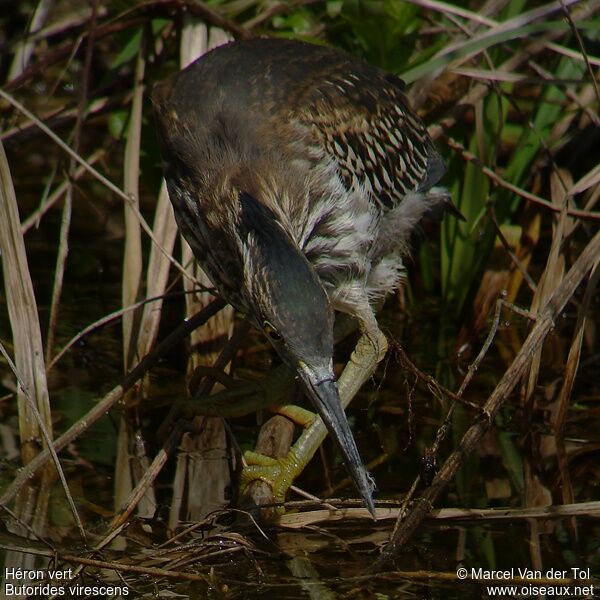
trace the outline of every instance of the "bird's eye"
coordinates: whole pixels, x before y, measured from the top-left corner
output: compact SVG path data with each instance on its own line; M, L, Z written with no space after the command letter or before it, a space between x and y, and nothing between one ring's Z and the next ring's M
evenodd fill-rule
M278 342L282 340L282 337L273 325L266 320L263 324L263 329L265 333L270 340L274 342Z

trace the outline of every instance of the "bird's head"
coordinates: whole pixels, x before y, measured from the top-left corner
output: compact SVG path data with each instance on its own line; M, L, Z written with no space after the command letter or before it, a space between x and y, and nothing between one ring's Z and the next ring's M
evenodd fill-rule
M240 209L239 229L244 263L246 300L251 310L250 317L258 328L262 329L284 361L295 369L301 369L304 364L324 377L330 375L333 350L333 312L326 294L314 270L298 246L271 210L248 194L243 193L239 195Z
M373 513L373 484L363 465L341 404L332 364L334 315L326 293L316 273L302 251L271 210L249 194L241 193L239 197L240 209L238 226L245 263L244 291L249 311L248 317L264 332L280 356L298 375L312 403L341 450L348 470L367 507Z

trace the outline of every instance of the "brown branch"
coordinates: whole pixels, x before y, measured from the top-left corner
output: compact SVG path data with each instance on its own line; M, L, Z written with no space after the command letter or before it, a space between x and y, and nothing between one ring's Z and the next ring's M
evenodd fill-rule
M600 252L600 232L592 238L538 316L536 323L514 360L506 371L484 406L480 417L465 433L457 449L449 456L431 484L415 502L405 520L399 523L390 542L379 558L370 569L371 573L385 569L402 551L423 520L432 509L435 501L453 478L464 460L477 445L486 431L491 427L496 413L528 368L532 355L539 349L554 326L554 320L560 313L595 262Z
M236 39L248 39L254 36L250 30L225 17L204 3L197 0L150 0L139 7L143 8L147 7L151 8L165 6L168 8L175 8L181 11L186 11L195 16L200 18L208 24L225 30L231 33Z

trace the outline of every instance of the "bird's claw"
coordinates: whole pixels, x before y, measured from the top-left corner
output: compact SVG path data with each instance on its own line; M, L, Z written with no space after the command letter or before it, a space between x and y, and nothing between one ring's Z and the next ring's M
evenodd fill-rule
M248 486L255 481L262 481L268 485L272 491L273 502L280 506L275 509L276 514L282 514L287 490L293 485L294 480L302 470L303 466L296 456L292 447L286 457L280 458L274 458L250 451L244 452L244 458L247 464L242 470L240 477L240 490L243 496Z

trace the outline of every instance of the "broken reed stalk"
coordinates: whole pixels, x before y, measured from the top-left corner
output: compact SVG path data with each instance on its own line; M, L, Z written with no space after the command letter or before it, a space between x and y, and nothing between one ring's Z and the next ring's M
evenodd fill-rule
M132 200L123 206L124 214L125 237L121 286L121 301L123 307L131 306L142 298L144 284L142 277L143 268L142 231L140 222L139 185L144 77L146 62L145 57L146 35L142 35L133 76L133 86L124 156L124 171L123 190ZM125 410L120 417L114 472L115 481L114 492L114 503L117 508L122 505L149 465L144 442L136 444L135 440L144 440L138 428L137 402L132 402L130 397L125 399ZM123 314L122 323L123 367L125 373L131 370L140 357L137 352L140 329L141 312L139 309ZM156 500L153 489L148 489L147 493L138 509L140 517L150 517L156 511ZM141 395L135 394L139 400Z
M479 418L464 434L457 449L449 456L431 484L414 503L405 519L397 522L392 538L378 559L368 571L375 572L385 569L402 551L423 520L433 507L435 501L453 478L464 460L477 445L486 431L491 427L497 411L525 373L533 355L541 346L554 327L554 321L576 290L586 275L594 266L600 253L600 232L598 232L587 245L565 276L561 284L556 290L539 314L535 324L514 360L501 379L483 407Z
M574 186L570 173L554 165L550 177L551 202L561 211L552 219L552 237L544 271L539 280L531 302L530 311L535 314L548 303L563 279L566 267L565 244L573 227L573 221L567 214L567 206L573 200L567 191ZM550 492L540 482L538 475L538 467L533 457L540 456L539 439L534 435L528 435L525 441L525 452L523 458L523 495L525 505L545 505L551 502ZM536 392L541 374L542 356L543 345L540 345L532 354L528 370L523 379L523 387L521 391L520 403L524 420L524 429L533 426L536 410L540 408ZM532 568L540 570L543 566L541 536L541 530L537 522L532 521L528 532L529 542L528 546ZM561 473L561 486L563 493L563 502L570 503L574 500L571 487L571 480L568 471ZM576 521L572 519L565 524L573 543L576 539ZM555 416L550 418L550 427L554 431L553 423ZM560 445L560 441L555 434L557 449Z
M143 265L141 225L138 218L139 210L139 185L143 90L143 81L145 69L144 42L142 41L136 64L129 125L126 137L124 164L124 176L123 189L131 201L124 204L125 243L123 253L122 296L122 306L126 307L140 301L142 269ZM123 356L125 372L129 371L135 363L135 350L137 346L137 326L139 314L135 311L123 315L122 323L123 333Z

